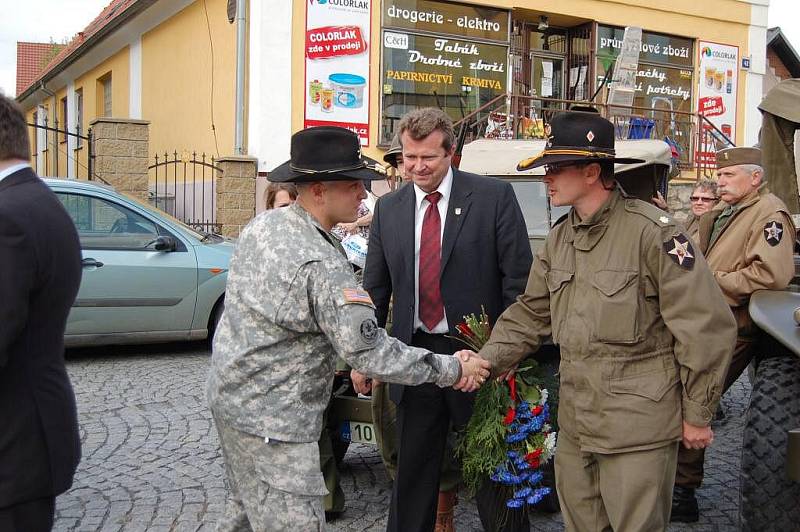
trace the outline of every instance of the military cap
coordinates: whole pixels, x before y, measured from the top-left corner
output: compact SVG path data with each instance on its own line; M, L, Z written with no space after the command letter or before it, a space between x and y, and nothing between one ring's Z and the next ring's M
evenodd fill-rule
M731 166L749 164L762 166L761 157L762 152L759 148L751 147L733 147L720 150L716 152L716 160L718 169Z
M630 163L645 162L639 159L616 157L614 146L615 142L614 126L611 122L601 116L593 109L581 107L557 114L544 128L548 139L544 151L518 163L517 170L521 170L559 163L606 162L619 163Z
M390 146L383 156L383 160L390 165L395 168L398 166L397 161L397 155L402 153L402 147L400 141L399 135L395 134L390 145Z
M384 175L375 169L382 167L378 162L362 155L359 137L354 133L344 128L329 126L322 126L304 129L291 136L290 160L275 168L267 177L269 181L303 183L318 181L363 180L372 180L383 179Z

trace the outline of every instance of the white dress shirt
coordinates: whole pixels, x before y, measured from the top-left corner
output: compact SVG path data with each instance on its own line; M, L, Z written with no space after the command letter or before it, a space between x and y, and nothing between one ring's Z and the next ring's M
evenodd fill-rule
M30 167L29 163L21 163L9 167L4 170L0 171L0 182L6 177L16 172L25 168Z
M445 314L442 320L431 331L424 325L419 317L419 260L421 235L424 216L430 202L424 197L428 194L414 183L415 203L415 234L414 269L415 283L414 330L419 329L426 332L436 334L445 334L450 332ZM453 172L450 168L437 189L441 196L437 204L441 221L440 245L443 239L447 211L453 180Z

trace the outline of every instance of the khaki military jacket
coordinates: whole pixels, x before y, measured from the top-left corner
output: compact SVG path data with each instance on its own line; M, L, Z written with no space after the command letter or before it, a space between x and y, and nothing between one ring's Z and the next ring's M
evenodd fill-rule
M406 346L377 327L373 305L367 293L358 287L352 269L338 244L306 210L297 204L286 208L267 211L254 219L242 231L230 263L224 312L214 339L208 387L208 401L215 415L242 432L287 442L317 442L321 432L322 415L330 397L337 354L363 374L385 381L413 385L432 381L441 386L450 386L460 378L460 363L455 357L432 354L428 350Z
M609 453L650 449L668 444L682 437L682 420L701 426L708 425L717 406L736 336L735 321L703 258L670 216L648 203L623 197L615 190L607 201L591 218L581 221L573 208L565 221L554 227L534 261L525 293L501 315L482 354L493 363L493 372L503 371L537 349L550 334L561 350L558 420L560 429L580 442L582 450Z
M699 218L692 213L690 213L686 220L683 223L684 228L687 235L692 241L692 245L697 245L698 241L699 233Z
M766 289L778 290L786 288L794 275L793 253L796 230L785 204L777 197L766 191L755 191L740 202L740 206L728 220L712 242L710 239L715 219L729 205L722 201L711 211L701 217L699 244L729 305L733 308L742 335L751 332L752 324L747 311L747 305L750 296L755 290Z

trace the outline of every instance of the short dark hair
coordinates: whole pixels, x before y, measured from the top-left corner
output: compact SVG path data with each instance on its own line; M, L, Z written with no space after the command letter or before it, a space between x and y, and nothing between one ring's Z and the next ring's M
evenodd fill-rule
M410 112L403 116L398 125L398 134L401 138L402 144L402 134L406 132L415 140L420 140L425 138L433 132L439 130L443 135L442 147L449 152L455 143L455 137L452 119L445 113L441 110L436 108L422 108Z
M29 142L26 121L23 112L17 103L12 99L0 94L0 161L14 159L30 160Z

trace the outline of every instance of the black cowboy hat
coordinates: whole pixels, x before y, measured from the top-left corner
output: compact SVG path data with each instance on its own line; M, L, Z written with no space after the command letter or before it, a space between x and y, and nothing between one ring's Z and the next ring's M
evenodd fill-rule
M284 182L305 183L317 181L360 180L371 180L384 179L384 175L374 168L383 168L378 162L362 155L359 137L354 133L344 128L329 126L321 126L300 130L291 137L290 160L275 168L266 178L272 182Z
M614 127L611 122L586 108L574 108L570 111L558 113L544 129L548 139L545 149L537 155L519 162L517 166L518 171L548 165L564 163L604 162L619 163L636 163L645 161L639 159L616 157L614 146L615 139Z

